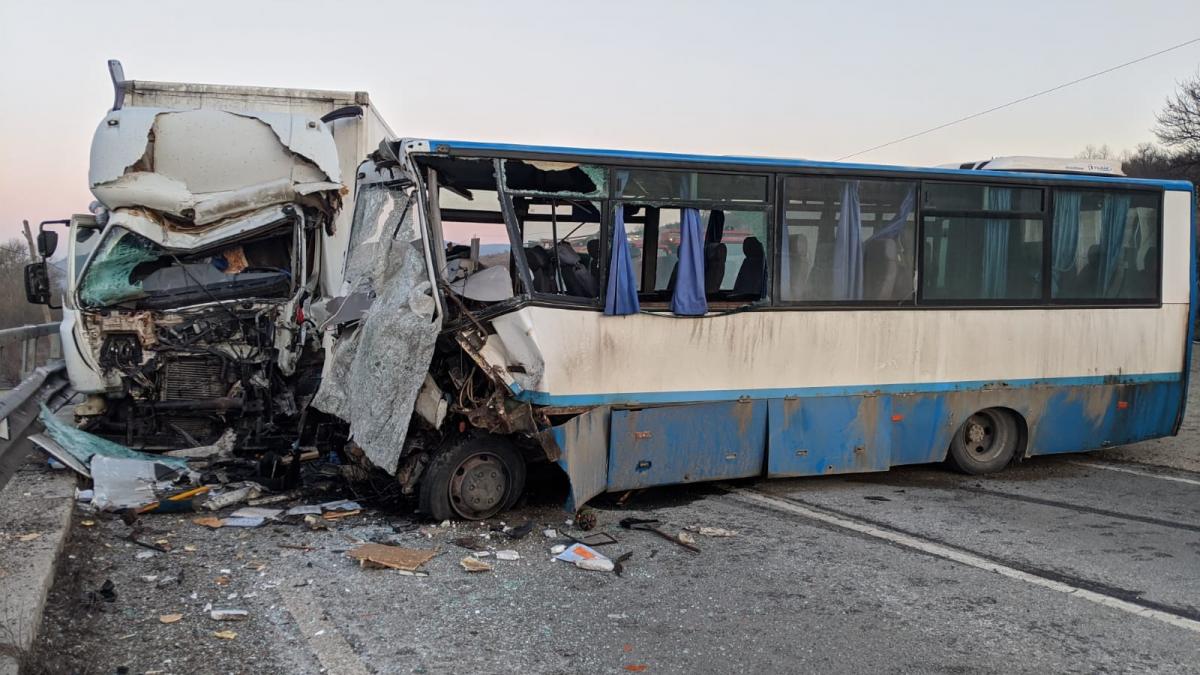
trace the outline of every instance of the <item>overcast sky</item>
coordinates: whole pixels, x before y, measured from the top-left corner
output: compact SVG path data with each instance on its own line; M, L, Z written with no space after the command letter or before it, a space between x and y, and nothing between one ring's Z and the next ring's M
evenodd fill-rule
M238 1L76 2L0 0L0 238L18 235L21 218L35 222L83 211L91 198L85 185L90 137L112 100L105 59L121 59L128 78L367 91L393 129L404 136L725 154L746 154L833 159L1200 36L1200 1L1175 1L837 2L462 2ZM863 162L924 165L1016 154L1071 157L1090 143L1124 150L1151 139L1155 113L1180 80L1200 73L1200 43L1147 62L952 128L858 157Z

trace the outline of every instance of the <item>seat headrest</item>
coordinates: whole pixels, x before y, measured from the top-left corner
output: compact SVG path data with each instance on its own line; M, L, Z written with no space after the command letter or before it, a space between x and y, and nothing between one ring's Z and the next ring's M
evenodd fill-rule
M755 236L748 236L743 241L743 251L746 257L755 258L759 258L764 257L765 251L761 242Z
M528 262L531 269L541 269L549 266L550 262L550 256L549 252L539 246L530 246L525 249Z
M567 242L560 242L557 247L557 252L560 265L571 266L578 264L581 260L580 256Z

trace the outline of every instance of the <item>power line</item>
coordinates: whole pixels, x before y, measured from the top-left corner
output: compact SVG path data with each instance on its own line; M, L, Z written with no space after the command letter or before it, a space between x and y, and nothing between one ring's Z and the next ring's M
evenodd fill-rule
M1187 46L1195 43L1200 42L1200 36L1150 54L1138 58L1032 94L953 120L925 130L915 133L841 157L834 161L840 161L909 140L1027 101L1121 69Z

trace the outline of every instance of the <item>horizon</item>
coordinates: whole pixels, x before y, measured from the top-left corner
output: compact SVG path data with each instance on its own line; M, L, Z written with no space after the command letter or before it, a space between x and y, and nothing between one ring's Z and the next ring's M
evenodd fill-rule
M263 4L260 12L235 12L231 1L177 7L165 18L150 3L124 2L97 5L57 2L0 8L0 51L9 65L0 76L10 104L0 108L0 241L20 236L22 218L35 223L83 212L91 200L86 177L91 133L112 102L106 59L121 59L129 80L194 82L367 92L397 136L692 154L791 157L826 162L1078 78L1189 39L1200 21L1200 4L1183 2L1039 4L1019 1L1003 8L859 2L836 6L770 3L770 9L702 3L612 4L602 15L546 3L520 2L502 6L474 2L451 6L345 4L335 10L307 1ZM852 158L853 163L924 166L1010 155L1074 157L1087 147L1109 146L1115 155L1154 140L1155 116L1182 80L1200 75L1200 44L1195 44L980 118ZM399 50L363 26L398 26ZM218 39L221 53L208 53Z

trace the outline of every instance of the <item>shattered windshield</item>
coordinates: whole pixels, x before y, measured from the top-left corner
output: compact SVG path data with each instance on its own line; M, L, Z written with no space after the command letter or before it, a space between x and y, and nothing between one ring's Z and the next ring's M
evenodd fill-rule
M145 237L123 228L114 228L106 235L80 280L78 295L81 306L91 308L118 305L147 309L158 309L219 300L250 298L288 297L292 286L292 232L289 226L259 238L226 244L200 252L175 253L167 250Z

